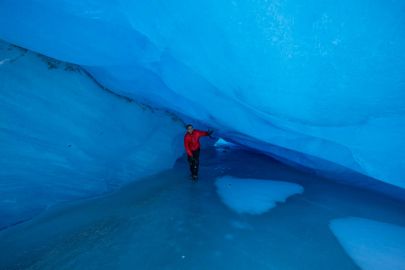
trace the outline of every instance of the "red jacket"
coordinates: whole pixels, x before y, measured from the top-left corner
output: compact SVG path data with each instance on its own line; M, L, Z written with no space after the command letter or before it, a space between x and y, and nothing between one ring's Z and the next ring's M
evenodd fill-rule
M187 132L184 137L184 144L187 154L187 155L191 157L193 155L192 152L200 148L199 138L203 136L207 136L209 135L208 132L196 130L193 130L193 131L191 134Z

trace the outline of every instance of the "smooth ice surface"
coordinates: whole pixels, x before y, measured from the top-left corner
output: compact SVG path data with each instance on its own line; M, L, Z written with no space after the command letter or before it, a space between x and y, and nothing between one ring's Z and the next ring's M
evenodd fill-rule
M347 252L359 266L363 270L405 270L405 226L400 226L368 219L354 218L345 218L333 220L329 226L338 239L341 244Z
M114 91L201 121L218 129L221 136L230 141L244 144L298 166L304 166L329 175L343 173L347 168L400 187L405 187L405 105L405 15L405 1L399 0L378 1L374 0L314 0L230 1L224 0L188 1L78 0L30 0L26 1L2 0L0 4L0 38L59 59L82 65L103 85ZM346 182L356 181L346 176Z
M108 196L59 206L28 222L0 231L0 269L82 270L126 269L148 270L156 269L187 270L227 269L240 270L252 269L259 270L295 270L300 269L323 270L358 270L359 268L341 246L329 227L330 221L341 217L354 216L405 226L404 203L377 193L336 183L320 177L292 169L265 156L238 150L221 150L204 148L201 153L200 181L194 185L189 179L186 157L180 159L172 169L133 183ZM290 198L284 203L261 215L241 215L224 205L216 190L216 179L230 174L237 178L276 179L295 182L305 188L305 192Z
M182 141L183 125L169 114L148 108L104 90L78 67L41 56L0 41L0 228L31 217L53 204L57 202L92 196L114 190L126 183L171 167L179 156L183 154Z
M238 213L258 214L262 214L275 207L277 202L285 202L287 198L295 194L303 193L303 187L299 185L292 183L281 181L258 179L245 179L228 176L224 176L217 179L216 184L218 194L226 205Z

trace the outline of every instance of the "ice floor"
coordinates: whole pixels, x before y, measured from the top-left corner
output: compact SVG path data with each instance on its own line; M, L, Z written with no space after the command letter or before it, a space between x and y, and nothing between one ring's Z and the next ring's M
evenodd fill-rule
M185 158L179 160L173 169L139 182L134 183L109 196L68 204L54 208L32 220L0 232L0 269L177 269L309 269L313 270L320 269L360 269L340 244L330 228L331 221L352 216L405 227L405 203L368 191L340 184L292 169L264 156L239 150L210 148L202 151L200 181L194 185L188 178L188 172ZM224 176L230 176L238 178L271 179L296 184L304 188L276 206L260 214L239 213L224 203L218 192L217 180Z

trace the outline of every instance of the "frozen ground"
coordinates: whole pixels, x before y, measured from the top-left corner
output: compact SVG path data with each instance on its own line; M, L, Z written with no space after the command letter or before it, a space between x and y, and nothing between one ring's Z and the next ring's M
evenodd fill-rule
M10 228L0 233L0 255L1 269L191 269L309 269L313 270L336 269L360 269L347 254L328 226L332 220L354 216L405 227L405 203L378 194L329 181L315 176L297 171L261 155L245 152L239 149L209 149L203 150L200 181L195 185L187 178L188 172L185 159L180 159L172 169L139 182L128 185L110 196L69 204L52 209L31 221ZM227 175L239 178L275 179L301 185L306 191L291 197L262 215L238 214L223 203L216 190L216 179ZM390 252L390 247L386 246L381 252Z

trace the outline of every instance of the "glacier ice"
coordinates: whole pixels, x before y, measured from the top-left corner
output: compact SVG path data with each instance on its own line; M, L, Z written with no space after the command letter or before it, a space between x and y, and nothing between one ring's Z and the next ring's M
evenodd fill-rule
M228 176L224 176L217 179L215 184L216 184L218 194L226 205L235 211L240 214L246 213L256 215L262 214L276 206L276 202L285 202L287 198L295 194L299 194L303 192L303 187L297 184L283 181L278 181L258 179L244 179Z
M0 66L0 269L129 269L136 268L211 269L298 269L304 265L311 269L405 269L405 221L403 201L328 181L318 175L297 170L257 153L265 153L285 163L309 169L346 182L391 194L403 200L405 191L405 2L400 0L321 1L275 0L138 1L124 0L0 0L0 41ZM184 180L187 170L182 147L183 121L215 129L220 140L211 148L204 148L202 159L202 181L196 185ZM99 195L112 190L118 191L106 196L67 203L62 202ZM295 194L301 194L266 215L261 215ZM122 185L141 178L147 179L117 190ZM52 208L30 221L24 222L47 208Z
M76 0L33 0L27 1L1 0L0 5L0 38L12 43L58 59L81 65L96 78L98 82L117 93L196 119L219 130L218 134L229 141L243 144L269 154L282 160L329 174L339 173L348 169L399 187L405 187L405 68L405 18L404 14L405 2L400 0L319 1L277 0L239 1L209 0L197 3L184 1Z
M405 270L405 227L363 218L350 217L350 218L335 219L331 222L330 227L346 251L358 265L363 270Z
M168 113L147 107L104 90L78 67L41 56L0 41L0 206L0 228L31 217L53 204L64 201L92 196L116 189L126 183L171 167L179 156L183 154L182 144L183 124Z

